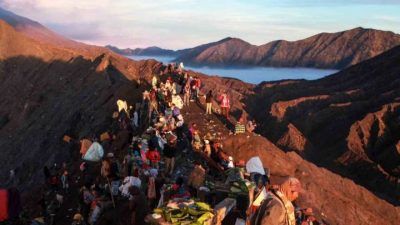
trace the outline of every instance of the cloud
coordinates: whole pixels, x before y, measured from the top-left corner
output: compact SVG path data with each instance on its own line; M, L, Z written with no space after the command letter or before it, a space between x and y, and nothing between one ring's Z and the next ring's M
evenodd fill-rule
M255 0L160 0L59 0L0 0L0 6L21 15L37 21L63 35L73 39L99 45L113 44L122 47L136 47L157 46L176 49L189 47L221 39L230 36L238 37L257 45L278 39L297 40L321 32L334 32L359 26L383 28L399 32L394 23L379 16L396 17L396 12L400 11L399 1L345 0Z

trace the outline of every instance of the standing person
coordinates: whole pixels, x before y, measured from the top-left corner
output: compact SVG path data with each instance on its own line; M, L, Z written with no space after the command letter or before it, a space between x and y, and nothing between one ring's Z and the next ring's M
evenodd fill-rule
M132 123L132 128L135 132L139 127L139 115L138 110L140 106L140 102L138 105L137 103L133 114L131 125Z
M246 125L246 131L250 132L251 133L255 130L257 125L256 125L255 121L249 120L247 124Z
M201 79L198 77L196 77L196 97L197 99L200 91L201 85Z
M147 127L150 121L150 102L149 93L147 90L143 92L143 96L141 105L140 114L139 119L140 117L139 123L140 121L140 127L143 128Z
M190 84L191 83L187 82L184 87L184 91L183 89L184 95L184 104L185 106L189 106L191 91L190 86Z
M175 163L175 159L177 151L175 143L176 142L172 139L171 138L165 146L164 144L164 150L163 150L165 158L166 166L166 174L171 175L173 174Z
M221 111L222 111L221 113L227 118L225 119L229 119L229 115L230 101L226 91L224 91L220 97L219 99L221 103L220 102Z
M160 154L154 146L151 146L147 152L146 153L146 157L150 162L151 166L158 169L159 167L159 162L161 158L160 159Z
M157 87L158 82L158 78L156 74L154 74L152 78L152 87Z
M206 94L206 115L209 114L211 115L212 113L212 96L213 98L212 90L208 90L210 91Z
M147 215L148 211L148 206L146 197L142 192L137 186L132 186L129 188L130 196L131 194L131 199L129 203L129 208L131 212L131 214L130 225L145 225L145 216Z
M296 225L295 210L292 202L297 199L301 190L301 184L298 179L293 177L289 177L281 184L277 190L271 192L271 193L261 204L259 208L254 216L251 220L251 225Z
M191 80L190 84L191 88L191 100L189 101L195 102L193 101L197 100L197 77L195 77Z
M242 116L238 121L235 126L235 135L238 134L240 134L245 133L246 129L245 130L244 119Z

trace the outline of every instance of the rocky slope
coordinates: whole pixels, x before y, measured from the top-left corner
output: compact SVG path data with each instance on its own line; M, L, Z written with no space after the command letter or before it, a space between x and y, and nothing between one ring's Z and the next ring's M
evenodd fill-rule
M400 35L390 32L371 29L356 28L350 30L334 33L321 33L305 39L291 42L283 40L274 41L263 45L258 46L252 45L240 39L234 38L227 38L220 41L196 47L189 50L178 51L179 56L175 61L182 61L192 65L231 66L263 66L286 67L306 67L327 68L342 69L358 63L375 56L400 44Z
M141 48L129 49L131 48L121 49L114 46L108 45L105 47L116 53L123 55L127 55L128 56L132 55L145 56L174 56L177 54L176 51L165 49L160 48L155 46L146 48Z
M272 82L259 84L254 90L254 94L247 97L246 102L248 112L257 119L260 124L258 131L284 149L297 151L307 159L338 173L351 178L387 200L396 204L400 204L400 154L398 145L400 128L399 123L400 119L400 67L398 63L400 59L400 47L396 47L374 58L351 67L338 73L319 80L312 81Z
M385 54L325 79L313 82L299 81L284 81L262 84L256 87L237 80L212 77L190 72L201 76L204 85L203 90L229 90L234 108L234 115L245 109L260 122L260 131L284 149L299 151L305 157L343 175L350 177L394 203L396 186L390 180L397 175L399 141L398 112L399 88L399 65L400 49L396 48ZM17 183L26 191L30 191L34 184L41 183L41 166L71 160L71 149L60 141L65 132L79 138L102 132L108 127L111 113L115 108L115 103L118 98L126 99L131 105L137 101L144 87L136 84L140 78L149 78L152 73L160 70L161 64L155 61L132 61L103 49L89 51L90 46L83 51L32 39L17 31L5 22L0 21L0 124L0 139L2 168L0 172L0 185L7 184L8 170L16 169ZM398 221L399 209L381 200L367 190L352 182L307 162L294 153L285 153L263 137L232 136L225 141L225 147L236 158L247 159L255 154L260 156L265 164L271 169L275 179L288 175L299 176L309 191L299 203L314 207L332 224L394 224ZM279 118L270 114L273 103ZM196 116L201 119L202 112ZM224 127L219 120L219 126Z
M136 62L121 58L112 54L103 53L91 58L87 58L74 51L57 48L50 44L47 45L27 37L17 31L0 19L0 93L2 97L0 103L0 144L2 148L0 159L2 166L0 173L1 184L6 185L9 169L17 169L18 184L25 188L41 179L41 167L46 164L68 160L71 153L61 142L62 136L66 133L71 133L77 138L103 131L104 125L108 123L110 113L114 110L116 100L122 97L132 104L137 100L141 93L136 81L141 76L149 76L162 65L155 61L146 61Z
M350 224L367 225L371 224L378 225L397 224L400 217L400 208L394 207L390 204L378 198L364 188L361 187L350 180L339 176L325 169L320 168L302 158L294 152L284 153L272 143L266 139L258 136L252 136L241 135L237 136L232 136L226 139L223 144L225 149L238 160L240 159L247 160L255 156L260 156L264 166L270 169L272 178L272 182L279 182L284 177L288 175L298 177L306 190L296 202L301 207L313 206L316 210L316 215L320 215L323 220L329 224Z

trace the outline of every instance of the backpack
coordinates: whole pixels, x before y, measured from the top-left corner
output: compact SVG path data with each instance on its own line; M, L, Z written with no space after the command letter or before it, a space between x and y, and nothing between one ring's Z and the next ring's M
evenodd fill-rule
M261 223L266 211L266 209L269 204L273 199L273 197L269 197L262 201L262 202L259 207L251 218L250 220L250 224L253 225L262 225Z

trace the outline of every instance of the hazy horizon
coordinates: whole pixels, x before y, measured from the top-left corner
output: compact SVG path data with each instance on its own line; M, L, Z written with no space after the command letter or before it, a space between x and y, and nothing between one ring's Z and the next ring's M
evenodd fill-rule
M259 45L276 40L282 40L293 41L303 39L322 32L337 32L358 27L370 28L400 33L400 0L383 0L379 1L367 0L307 0L300 2L293 0L268 0L264 1L252 0L248 1L238 0L204 1L190 0L168 0L151 2L138 0L100 0L96 1L84 0L77 1L65 0L0 0L0 7L39 22L58 33L74 40L102 46L111 45L121 48L144 48L154 46L174 50L192 47L202 44L216 41L229 37L239 38L252 44Z

